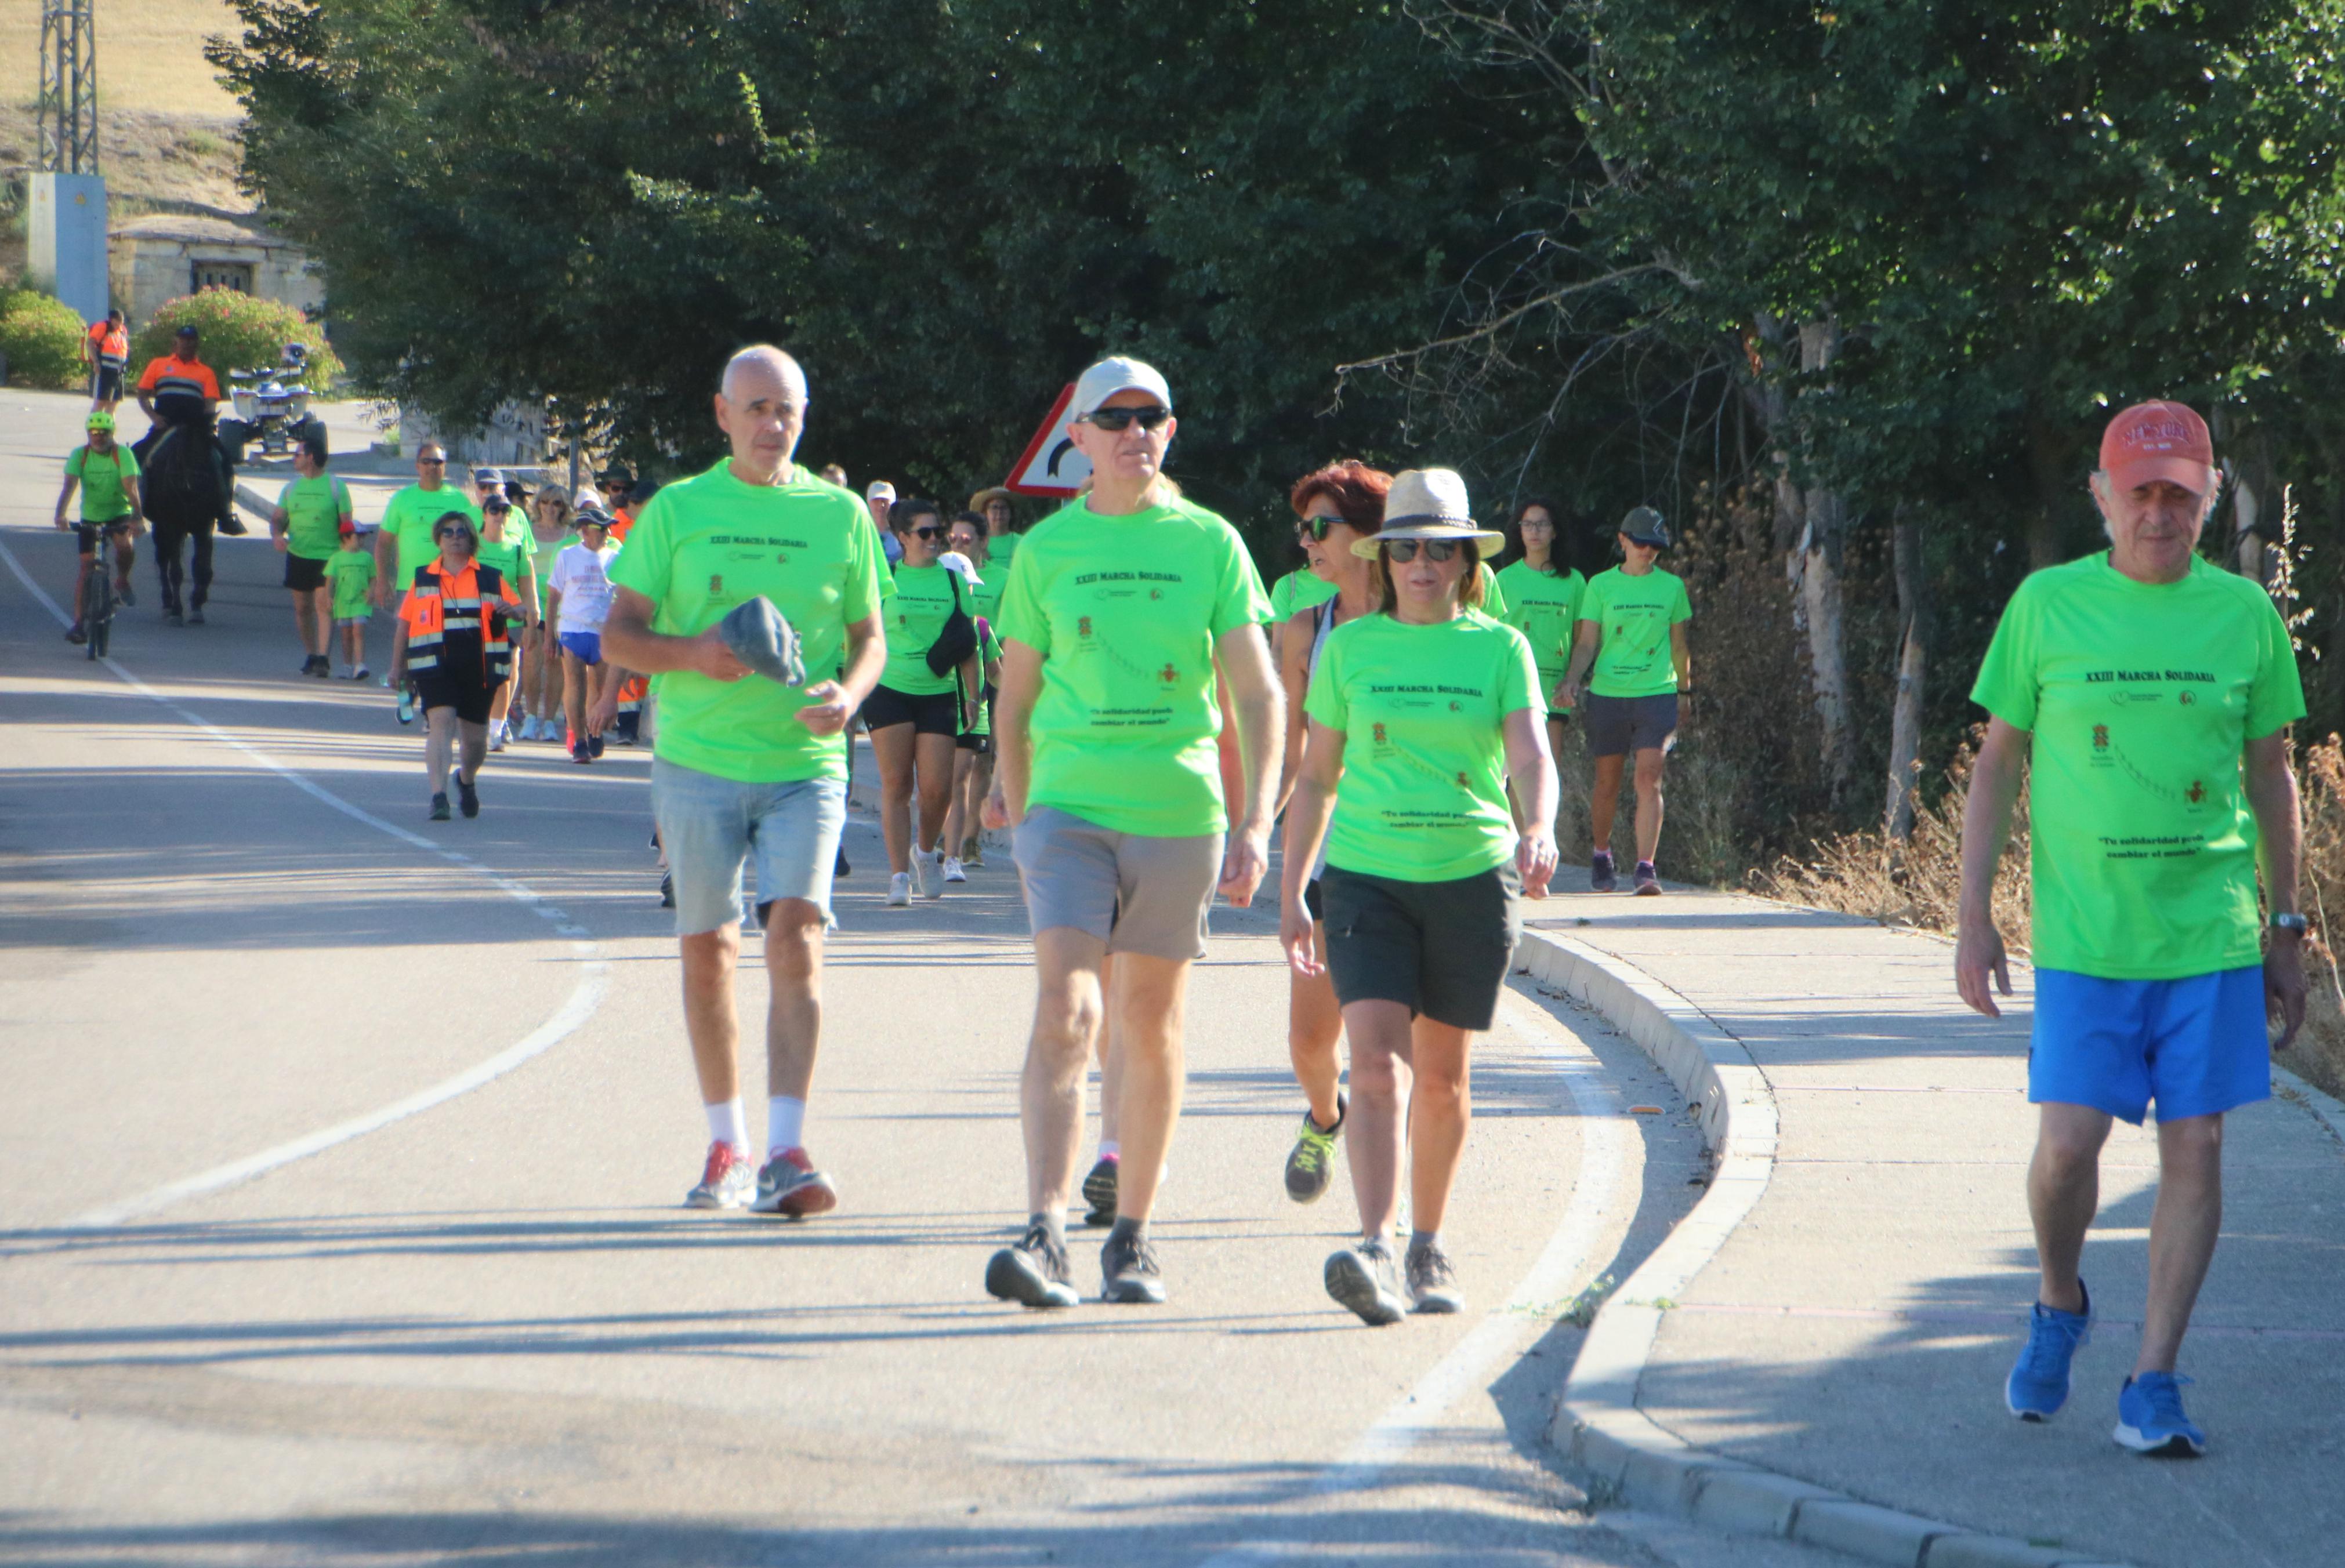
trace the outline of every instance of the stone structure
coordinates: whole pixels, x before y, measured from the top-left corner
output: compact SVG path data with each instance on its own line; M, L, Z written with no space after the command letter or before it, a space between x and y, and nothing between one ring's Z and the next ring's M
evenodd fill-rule
M125 310L134 331L144 325L163 303L208 286L223 286L315 314L326 300L322 278L304 251L282 237L217 217L158 214L125 222L112 228L107 248L113 301Z

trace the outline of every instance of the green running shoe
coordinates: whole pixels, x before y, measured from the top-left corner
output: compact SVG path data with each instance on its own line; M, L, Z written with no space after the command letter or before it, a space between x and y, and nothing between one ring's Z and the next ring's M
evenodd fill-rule
M1336 1145L1347 1109L1347 1100L1339 1095L1337 1116L1334 1125L1322 1129L1306 1108L1284 1168L1284 1182L1288 1197L1298 1203L1313 1203L1324 1195L1330 1183Z

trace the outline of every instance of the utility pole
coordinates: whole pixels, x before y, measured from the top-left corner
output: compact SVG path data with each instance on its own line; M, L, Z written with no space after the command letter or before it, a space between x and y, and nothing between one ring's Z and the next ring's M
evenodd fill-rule
M98 167L94 0L43 0L37 166L31 187L28 270L33 280L93 322L106 315L108 303L106 189Z

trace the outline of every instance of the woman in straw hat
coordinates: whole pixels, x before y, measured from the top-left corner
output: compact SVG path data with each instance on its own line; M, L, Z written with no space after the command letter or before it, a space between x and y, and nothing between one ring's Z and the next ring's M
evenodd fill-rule
M1396 1322L1406 1311L1457 1312L1465 1302L1439 1232L1470 1121L1469 1058L1474 1035L1489 1027L1519 931L1518 895L1543 897L1558 858L1551 830L1558 794L1533 652L1520 633L1480 612L1479 556L1504 538L1474 523L1460 475L1441 469L1405 471L1392 481L1380 531L1351 545L1367 561L1376 612L1338 627L1327 639L1306 697L1309 736L1286 823L1281 939L1297 973L1319 971L1304 883L1325 840L1326 867L1321 877L1327 958L1353 1057L1347 1148L1363 1239L1328 1258L1323 1273L1329 1295L1372 1325ZM1392 1246L1404 1144L1409 1155L1414 1231L1401 1266ZM1518 834L1508 794L1509 780L1530 826Z

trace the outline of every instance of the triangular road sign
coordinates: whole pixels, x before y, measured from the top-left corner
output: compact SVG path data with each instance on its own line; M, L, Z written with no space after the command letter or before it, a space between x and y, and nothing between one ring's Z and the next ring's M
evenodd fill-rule
M1075 386L1071 382L1064 388L1005 481L1004 488L1022 495L1070 498L1076 496L1091 473L1091 462L1074 445L1067 434L1068 415Z

